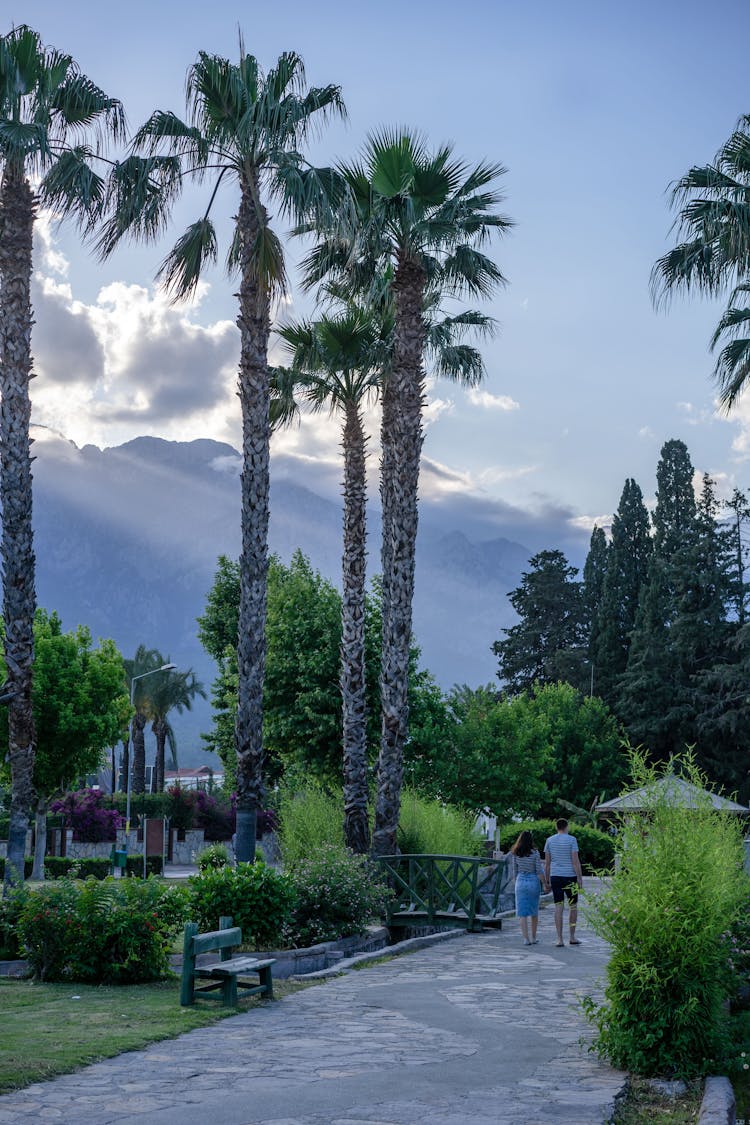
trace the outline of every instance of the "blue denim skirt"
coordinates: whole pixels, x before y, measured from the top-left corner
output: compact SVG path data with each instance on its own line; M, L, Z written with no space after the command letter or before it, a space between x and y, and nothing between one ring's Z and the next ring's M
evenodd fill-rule
M541 892L541 888L538 876L533 873L522 873L517 875L515 885L516 917L529 917L538 914Z

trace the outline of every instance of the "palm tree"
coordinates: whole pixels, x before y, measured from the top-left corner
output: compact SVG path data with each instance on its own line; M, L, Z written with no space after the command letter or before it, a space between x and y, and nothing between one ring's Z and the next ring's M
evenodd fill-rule
M168 742L173 759L176 759L176 743L174 731L168 718L170 712L175 711L181 715L185 710L190 711L195 697L207 698L203 685L197 680L194 671L190 669L184 672L174 671L157 673L146 680L144 686L146 715L152 722L152 730L156 739L156 750L154 776L152 786L152 792L164 792L165 760L165 749Z
M99 216L106 197L105 183L91 166L106 135L116 139L124 129L121 104L106 95L83 74L71 57L42 44L37 33L23 24L0 38L0 337L0 501L3 513L2 535L4 644L8 679L9 756L12 779L12 798L5 882L22 881L25 838L33 796L32 781L35 747L35 733L31 700L33 655L33 621L36 604L32 514L32 484L29 429L32 313L30 296L33 226L40 203L47 203L89 229ZM85 140L92 126L100 134L93 148Z
M395 129L371 136L360 161L337 169L350 190L350 204L338 210L335 221L322 229L322 237L305 262L307 283L347 273L358 286L390 269L395 328L391 369L383 389L383 429L381 496L383 507L383 641L381 683L382 727L373 851L382 855L396 850L404 745L408 728L408 673L411 632L419 468L422 440L422 409L424 398L425 306L427 293L434 288L442 295L486 296L504 280L498 268L481 250L493 232L505 232L511 223L495 210L501 198L493 184L504 171L499 165L481 164L471 169L454 159L450 145L431 153L419 136Z
M376 392L390 345L391 324L375 318L370 311L350 304L337 314L322 316L318 321L289 324L279 332L292 355L292 377L296 373L302 396L316 411L328 406L332 412L341 414L344 463L343 499L342 626L340 686L342 698L342 725L345 840L349 848L360 855L368 852L370 843L367 768L365 638L366 540L366 439L361 409Z
M266 75L240 42L239 64L201 51L187 78L188 122L170 112L156 111L138 132L134 142L136 154L114 182L111 219L98 242L101 253L107 255L125 233L149 239L160 232L185 179L213 178L213 189L204 215L187 228L163 263L159 273L167 290L176 299L192 295L206 265L217 260L218 244L211 211L221 184L234 186L237 198L233 235L227 256L227 270L239 276L240 354L238 388L242 414L242 530L238 660L239 684L235 735L237 758L237 859L254 859L256 810L262 796L262 694L264 681L269 471L269 376L267 356L273 298L284 290L286 278L282 245L270 222L267 201L274 201L282 213L298 219L304 214L313 214L335 196L331 172L310 167L299 150L317 124L344 110L338 85L305 89L303 60L293 52L284 53Z
M712 349L724 337L728 342L719 355L714 374L720 388L721 402L730 410L746 384L749 370L747 342L739 337L748 319L747 311L734 305L737 295L748 293L750 278L750 114L741 117L733 134L716 155L712 164L693 168L672 186L672 205L679 210L675 224L680 242L656 262L651 275L652 293L656 304L663 303L675 292L697 292L716 297L732 287L730 302L713 336Z
M130 776L132 793L143 793L145 789L145 727L148 720L148 681L156 677L156 670L162 667L165 662L160 652L155 649L147 649L145 645L139 645L132 660L128 659L124 661L127 687L135 709L131 722L132 742L132 764L129 755L129 739L124 744L126 751L124 755L124 774L126 790ZM148 672L155 674L145 676Z

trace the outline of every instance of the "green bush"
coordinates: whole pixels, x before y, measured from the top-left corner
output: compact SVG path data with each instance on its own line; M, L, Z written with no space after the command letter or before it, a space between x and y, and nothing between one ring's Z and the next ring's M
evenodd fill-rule
M619 866L606 893L588 900L587 910L594 929L611 944L603 1002L587 998L583 1006L596 1029L595 1048L615 1066L635 1074L692 1077L720 1071L730 1053L728 1019L724 1003L732 988L727 943L734 923L748 905L748 877L744 874L741 828L736 819L714 811L709 798L692 808L677 807L661 789L653 788L658 776L639 752L632 752L633 783L652 792L646 813L635 814L622 824ZM690 753L669 766L703 789L706 784Z
M385 885L377 879L375 869L365 856L356 856L344 848L327 845L315 856L299 862L292 874L296 902L288 935L294 946L302 947L363 932L373 919L383 914L391 893Z
M612 869L617 841L616 838L589 826L570 822L569 831L578 841L581 864L584 875ZM503 851L507 851L515 842L521 830L531 830L535 845L543 858L544 845L547 839L556 833L555 820L540 819L538 820L506 825L500 829L500 846Z
M203 872L209 869L226 867L229 863L230 859L228 849L223 844L214 844L204 849L197 857L197 865L200 872Z
M328 846L344 847L343 814L343 795L341 790L327 791L317 785L311 785L303 790L295 792L282 786L278 802L280 825L278 836L281 853L285 869L291 870L300 862L318 853L321 848Z
M68 876L83 879L90 877L102 879L111 874L111 859L100 857L94 857L83 859L74 859L69 857L47 856L44 861L45 877L55 879Z
M143 855L128 855L126 860L125 875L132 877L143 877ZM161 875L163 871L163 858L159 855L147 856L146 865L146 870L147 876L157 875Z
M402 793L400 817L397 840L400 851L404 854L431 854L472 856L483 854L483 838L474 828L475 815L458 807L444 804L436 799L423 797L416 790L405 788Z
M188 896L182 888L167 887L152 878L143 882L108 879L101 881L91 877L82 884L65 879L40 887L27 895L18 920L18 937L36 978L46 981L72 980L90 983L134 983L158 979L166 975L172 940L186 919Z
M19 941L18 926L19 919L29 894L28 889L22 884L11 888L4 897L0 897L0 960L13 960L21 958L22 953Z
M33 869L33 857L25 857L24 864L24 872L25 878L29 878ZM5 858L0 856L0 877L4 877L5 869Z
M260 859L253 863L239 863L234 867L210 868L189 879L192 916L202 930L211 931L218 929L220 916L231 916L234 924L243 930L243 943L254 944L256 949L272 948L280 944L284 930L289 923L294 899L294 891L290 878L265 865Z

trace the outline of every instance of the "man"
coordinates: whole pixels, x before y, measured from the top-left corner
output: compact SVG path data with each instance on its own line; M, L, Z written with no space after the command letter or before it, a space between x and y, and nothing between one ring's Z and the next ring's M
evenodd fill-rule
M555 910L555 924L557 935L556 946L563 947L563 917L566 896L569 904L569 945L581 945L575 934L577 919L577 905L578 893L582 886L582 870L579 857L577 839L568 833L568 821L562 818L556 821L557 833L545 841L545 883L552 888Z

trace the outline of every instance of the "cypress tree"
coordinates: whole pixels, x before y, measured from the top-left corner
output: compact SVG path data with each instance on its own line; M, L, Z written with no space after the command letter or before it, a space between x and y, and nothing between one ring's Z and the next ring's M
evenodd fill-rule
M590 657L594 666L595 692L612 705L616 698L618 681L625 671L642 588L647 581L652 548L650 522L639 485L631 477L625 481L617 512L614 517L600 604L592 626Z
M580 583L574 579L578 570L570 565L562 551L541 551L530 559L530 570L522 576L521 585L508 596L519 617L519 623L504 631L506 638L493 643L492 650L499 660L498 677L505 682L505 690L512 695L529 690L535 685L565 681L580 689L586 679L585 668L586 656L583 600Z

